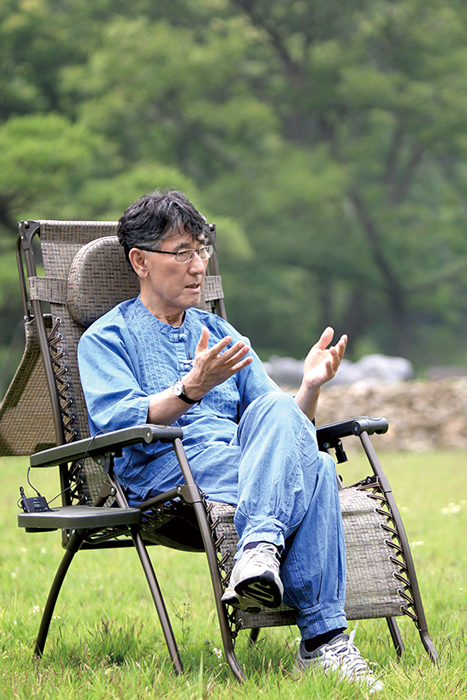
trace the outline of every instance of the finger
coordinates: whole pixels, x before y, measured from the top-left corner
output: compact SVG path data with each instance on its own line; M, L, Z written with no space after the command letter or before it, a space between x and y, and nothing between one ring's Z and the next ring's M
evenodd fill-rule
M249 352L250 348L243 341L239 341L229 348L225 349L225 344L229 341L229 337L226 337L212 348L210 352L212 353L211 359L216 360L221 362L222 366L226 366L230 363L234 363L236 357L242 357ZM219 350L219 352L215 351Z
M334 336L334 329L331 327L327 327L322 333L320 338L314 347L323 350L331 343Z
M332 361L332 365L337 369L340 363L341 359L341 357L337 347L332 347L330 350L331 357Z
M196 348L195 354L197 354L206 350L207 350L208 346L209 336L210 336L208 328L205 326L203 326L201 335Z
M238 343L231 348L230 348L223 353L220 358L223 362L224 366L234 365L238 360L242 359L245 355L249 353L250 349L249 347L243 343Z
M345 334L343 334L339 340L337 344L338 345L344 345L344 348L347 344L348 340L348 336Z
M335 376L337 372L340 362L339 357L334 347L329 349L329 353L326 359L322 362L325 369L325 373L327 376L327 381Z
M340 339L336 346L337 351L341 360L344 355L346 348L348 340L348 339L347 335L342 335Z
M245 342L241 341L237 341L235 344L225 350L222 354L222 359L229 359L239 352L244 351L249 352L250 348Z
M225 336L225 337L216 343L210 350L210 354L214 357L218 356L231 342L232 340L231 336Z
M245 358L230 368L230 376L232 376L242 369L249 365L253 360L252 356Z
M338 356L336 348L332 345L327 351L325 356L322 362L326 365L331 365L334 363Z

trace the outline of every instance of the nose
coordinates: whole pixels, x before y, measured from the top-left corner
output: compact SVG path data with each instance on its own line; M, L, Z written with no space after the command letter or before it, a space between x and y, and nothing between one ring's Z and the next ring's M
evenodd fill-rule
M190 271L193 271L197 273L201 271L204 273L207 264L207 260L202 260L197 251L195 251L193 257L190 262Z

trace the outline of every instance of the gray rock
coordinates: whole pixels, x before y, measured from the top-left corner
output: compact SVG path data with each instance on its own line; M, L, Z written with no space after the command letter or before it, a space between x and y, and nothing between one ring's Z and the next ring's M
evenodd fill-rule
M344 358L336 376L328 385L343 385L358 382L389 382L408 381L414 377L413 366L409 360L399 357L390 357L380 354L375 354L362 357L356 364ZM265 366L268 375L279 385L287 387L298 387L302 381L304 361L288 357L272 356Z
M335 378L328 384L351 384L358 381L374 382L390 382L407 381L414 378L414 372L412 364L409 360L399 357L392 357L379 354L363 356L356 364L344 359Z
M268 374L275 382L281 386L290 387L299 387L302 381L303 373L304 361L293 358L287 357L271 356L268 362L264 363L264 365Z

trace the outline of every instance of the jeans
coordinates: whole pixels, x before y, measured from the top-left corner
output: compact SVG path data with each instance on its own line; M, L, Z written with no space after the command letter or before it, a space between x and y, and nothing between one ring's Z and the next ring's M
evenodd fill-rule
M239 536L239 556L247 543L266 540L282 549L281 568L281 579L284 585L284 603L298 610L298 624L303 640L335 629L346 628L347 623L344 610L345 594L345 548L334 461L330 455L318 451L315 428L290 395L275 392L266 394L253 401L242 416L233 444L240 446L239 463L238 504L234 522Z
M244 412L230 442L216 440L216 436L189 460L196 483L209 498L236 504L235 526L239 537L237 558L249 542L270 541L282 550L280 575L284 586L284 602L298 611L297 621L303 640L348 626L344 612L345 590L345 548L334 461L330 455L318 451L315 427L300 409L291 395L276 391L257 397ZM177 477L171 487L181 482L181 476L174 456L173 470ZM130 505L139 500L129 493ZM148 497L161 493L156 488Z

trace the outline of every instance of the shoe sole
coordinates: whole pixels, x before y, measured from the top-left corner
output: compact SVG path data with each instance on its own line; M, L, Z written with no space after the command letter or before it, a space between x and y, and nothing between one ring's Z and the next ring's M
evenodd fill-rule
M255 601L237 594L233 593L228 596L224 594L221 599L224 604L229 605L235 608L242 610L251 614L257 614L262 611L262 607Z
M240 581L235 587L235 592L240 596L256 601L262 606L270 608L276 608L280 606L282 602L282 593L272 572L267 571L263 574Z

